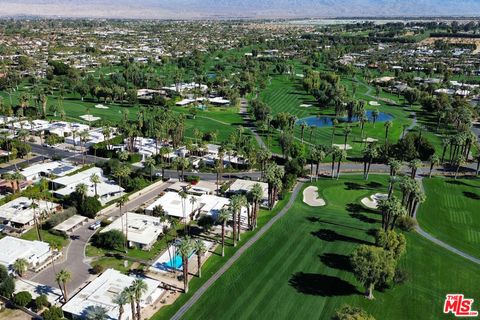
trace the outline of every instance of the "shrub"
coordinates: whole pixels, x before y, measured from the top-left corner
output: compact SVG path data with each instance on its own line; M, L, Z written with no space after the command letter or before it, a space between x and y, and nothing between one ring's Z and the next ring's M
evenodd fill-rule
M413 218L409 216L402 216L398 218L396 222L396 226L402 230L408 232L413 230L417 224L417 223L414 218Z
M185 181L191 183L198 183L200 181L200 177L195 175L190 175L185 178Z
M334 320L374 320L374 317L367 313L362 309L358 307L353 307L349 305L344 305L339 309L338 309L333 317Z
M123 233L121 231L117 230L113 230L103 233L99 233L94 236L93 240L93 244L98 247L106 249L114 250L123 248L123 246L125 242L125 237Z
M21 291L14 295L13 302L18 306L25 307L32 299L32 297L30 293L26 291Z
M66 233L65 232L53 229L52 229L48 231L50 234L62 237L62 238L67 239L68 237Z
M54 215L47 220L42 224L42 228L46 230L50 230L51 229L62 222L73 216L76 212L75 208L68 208L62 212Z
M94 274L101 274L105 269L105 267L104 266L97 263L98 264L95 264L92 268L92 270Z
M48 307L50 304L46 295L43 294L39 296L35 299L35 306L37 311L42 309L44 307Z
M44 319L45 320L62 320L64 317L62 309L60 307L52 306L50 308L44 311L42 315Z

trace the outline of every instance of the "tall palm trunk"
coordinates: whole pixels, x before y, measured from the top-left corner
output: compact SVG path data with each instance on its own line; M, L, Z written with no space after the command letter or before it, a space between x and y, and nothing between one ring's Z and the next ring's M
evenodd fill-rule
M226 222L225 220L222 224L222 229L221 233L222 232L221 236L222 252L222 257L224 257L225 240L225 228Z

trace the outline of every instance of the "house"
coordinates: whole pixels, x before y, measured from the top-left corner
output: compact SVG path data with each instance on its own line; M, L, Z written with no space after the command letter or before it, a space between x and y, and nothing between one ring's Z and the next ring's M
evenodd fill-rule
M32 181L36 181L41 179L41 177L47 177L53 175L57 177L61 177L69 174L81 168L72 164L68 162L58 161L51 161L53 162L48 162L36 164L25 168L21 170L21 174L28 180Z
M13 265L17 259L25 259L30 267L35 267L46 263L52 253L49 244L45 242L34 240L36 241L31 241L9 236L0 239L0 264L5 266L10 272L13 272Z
M161 206L167 215L178 218L186 222L197 219L202 216L210 216L216 218L221 209L228 207L230 204L230 199L208 194L203 194L200 196L189 194L186 198L182 198L177 192L167 192L145 209L146 213L151 213L156 206ZM247 219L247 209L242 207L241 212L242 220Z
M163 289L159 288L160 282L149 278L138 278L126 275L114 269L108 269L97 278L92 281L68 301L62 308L66 317L72 319L86 319L89 310L95 306L104 308L107 312L105 319L112 320L117 320L119 316L119 306L113 301L125 288L130 287L134 280L139 279L143 280L147 284L147 289L142 296L140 303L141 309L153 304L157 301L163 292ZM123 306L124 310L123 317L119 320L131 320L132 311L129 302Z
M124 193L124 189L116 184L116 183L103 176L103 170L100 168L94 167L87 170L79 172L71 176L62 177L52 180L53 190L54 188L53 194L59 198L63 198L69 195L75 191L76 186L83 183L88 186L87 193L88 197L98 196L99 201L104 204L119 197ZM96 185L91 182L91 176L95 174L100 178L100 182Z
M263 197L261 201L260 205L264 207L268 207L268 184L264 182L261 182L252 180L236 179L230 186L227 193L231 195L234 194L245 194L251 191L252 187L256 184L258 184L261 186L263 193Z
M60 206L52 202L40 200L35 200L35 206L32 206L32 200L25 197L19 197L1 206L0 207L0 221L4 224L19 228L25 228L34 225L35 220L35 216L45 212L46 213L50 214L60 210Z
M144 250L149 250L154 245L158 238L163 232L163 227L168 225L161 222L159 217L150 216L142 214L128 212L115 220L103 229L100 233L104 233L113 230L123 231L126 235L130 247L137 247Z

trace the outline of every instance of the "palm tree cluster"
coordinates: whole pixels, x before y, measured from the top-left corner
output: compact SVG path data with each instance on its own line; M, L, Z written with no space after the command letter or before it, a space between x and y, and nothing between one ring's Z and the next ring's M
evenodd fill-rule
M113 298L113 302L118 305L119 314L118 316L118 320L122 320L125 310L124 306L127 304L130 304L131 312L131 319L136 320L141 320L141 302L142 296L148 291L148 286L146 282L139 278L133 281L130 286L124 288L118 295Z

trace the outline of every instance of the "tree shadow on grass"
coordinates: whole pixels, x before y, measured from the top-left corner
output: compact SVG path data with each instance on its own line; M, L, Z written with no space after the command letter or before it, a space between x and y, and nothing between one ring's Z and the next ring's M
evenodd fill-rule
M322 223L326 224L331 225L342 227L355 230L364 231L365 231L365 229L351 226L344 224L337 223L324 220L314 216L311 216L306 218L309 222L316 223Z
M480 188L479 186L474 185L467 183L463 181L457 180L446 180L447 185L448 184L459 185L471 187L476 188Z
M325 275L301 272L297 272L289 279L289 284L299 292L304 294L329 297L327 296L344 296L348 295L361 294L353 285L346 281L336 277Z
M476 194L476 193L464 191L463 194L465 196L471 199L476 200L480 200L480 195Z
M330 242L339 241L349 242L354 243L370 245L372 244L370 242L358 239L348 236L341 235L336 232L332 230L326 229L320 229L320 230L313 232L311 232L312 235L321 239L322 240Z
M366 215L359 213L355 212L348 215L353 218L354 218L366 223L370 223L371 224L380 222L379 220L372 218L371 218Z
M373 214L379 214L379 211L377 210L366 208L361 205L357 203L350 203L346 205L346 209L348 212L355 213L365 212Z
M345 182L344 185L345 183L346 190L362 190L367 188L363 185L358 183L352 182Z
M327 253L318 256L323 264L331 268L340 270L345 271L352 272L352 267L350 261L350 257L346 255L344 255L333 253Z

